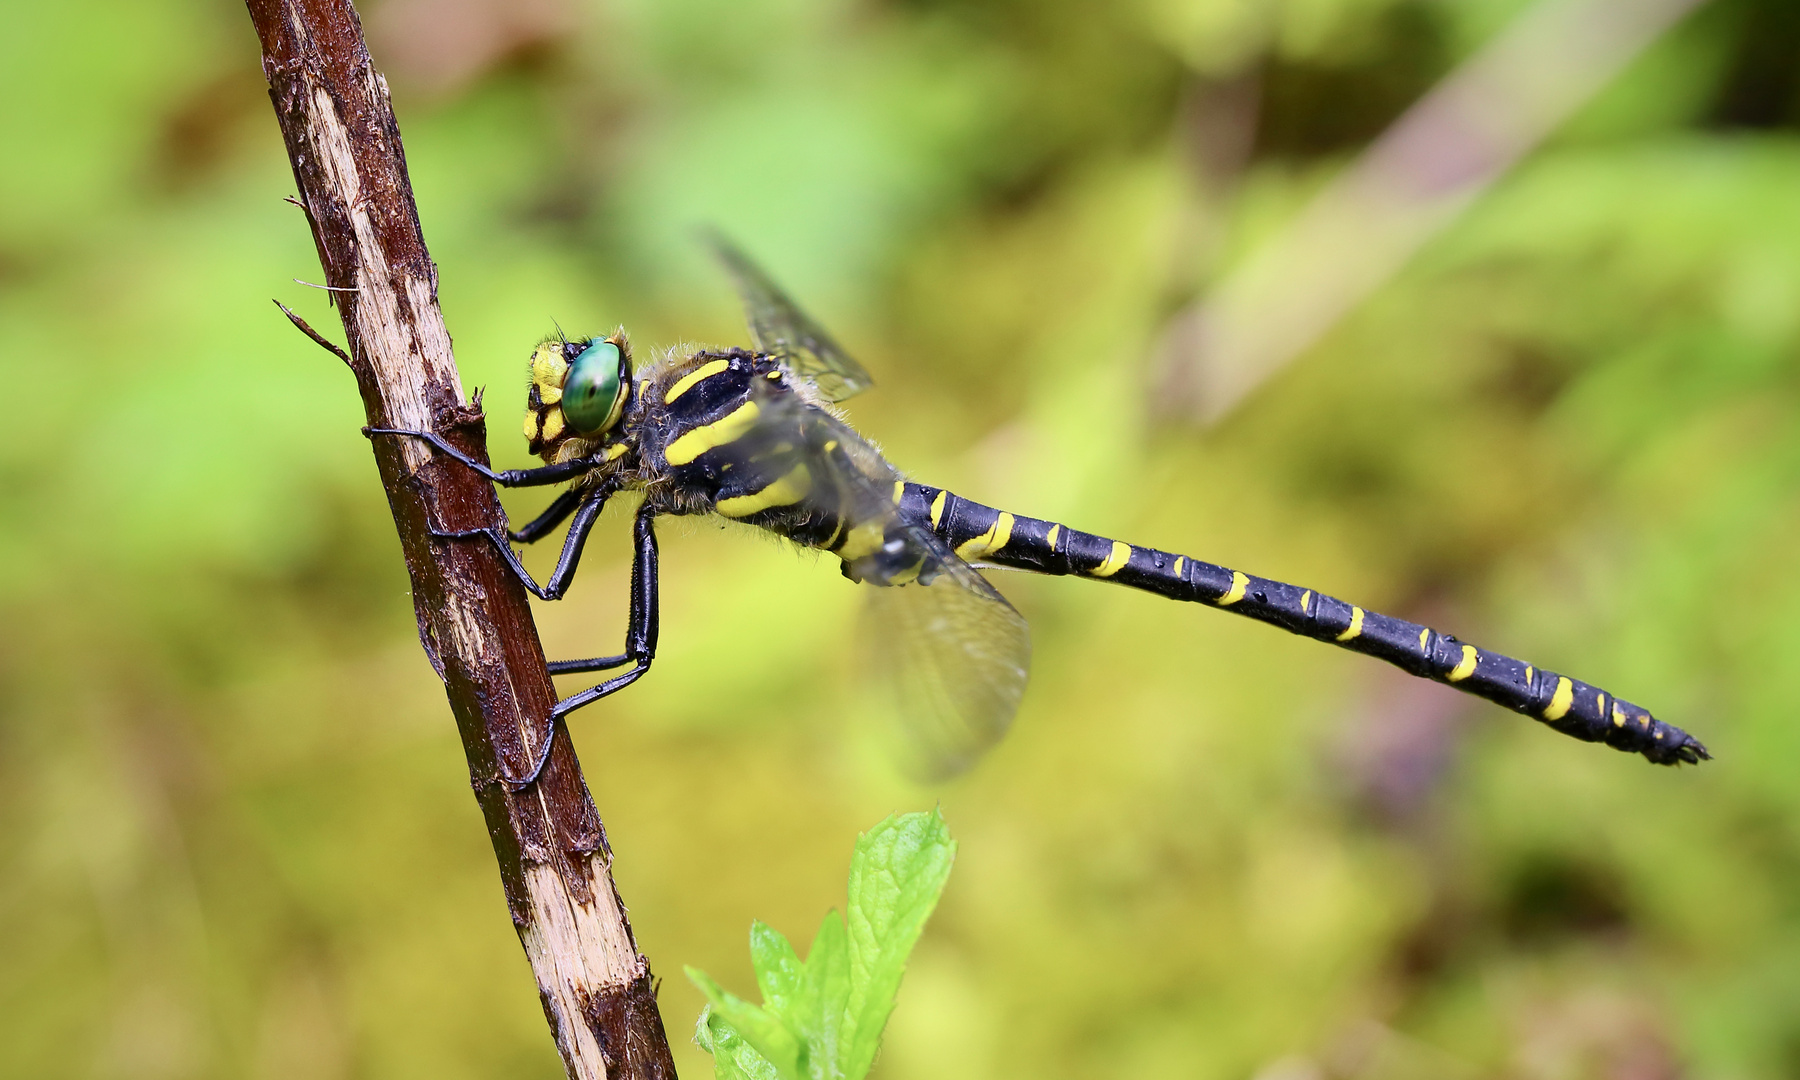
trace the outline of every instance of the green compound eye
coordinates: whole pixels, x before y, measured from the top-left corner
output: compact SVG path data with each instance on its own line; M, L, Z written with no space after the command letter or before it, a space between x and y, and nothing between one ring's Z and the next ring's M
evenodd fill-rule
M564 382L561 409L571 428L582 434L591 434L604 429L616 420L621 396L620 366L621 356L619 348L610 341L597 341L580 353L575 359Z

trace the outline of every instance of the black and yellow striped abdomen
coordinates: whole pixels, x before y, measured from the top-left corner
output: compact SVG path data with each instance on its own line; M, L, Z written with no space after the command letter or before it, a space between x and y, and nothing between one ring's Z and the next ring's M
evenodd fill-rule
M1652 717L1648 711L1594 686L1466 643L1413 622L1375 613L1312 590L1254 576L1192 558L1128 544L979 504L939 489L908 483L901 495L901 514L929 526L964 559L1046 574L1094 577L1176 599L1210 605L1387 661L1412 674L1438 681L1534 718L1567 735L1637 753L1659 764L1693 763L1709 756L1704 746L1682 730Z

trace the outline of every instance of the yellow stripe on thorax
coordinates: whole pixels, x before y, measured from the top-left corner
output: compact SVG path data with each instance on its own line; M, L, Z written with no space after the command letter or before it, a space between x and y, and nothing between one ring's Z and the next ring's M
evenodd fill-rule
M1114 541L1108 555L1102 563L1088 572L1093 576L1103 578L1113 576L1128 563L1131 552L1131 546L1123 542Z
M715 505L716 511L727 517L740 518L774 507L793 505L810 493L812 484L809 469L801 463L784 476L754 493L719 500Z
M1554 721L1559 720L1567 714L1573 702L1573 689L1571 680L1566 677L1559 677L1552 701L1542 714L1545 720Z
M734 411L714 423L691 429L670 443L664 453L669 465L676 466L690 463L709 450L729 443L746 433L755 422L759 414L759 407L755 401L747 401Z
M938 528L947 499L948 494L947 490L940 490L930 506L930 521L933 529Z
M715 359L694 370L669 387L664 396L664 404L670 404L701 381L729 369L730 361L726 359Z
M1002 510L988 530L958 546L955 553L966 561L1002 550L1009 541L1014 524L1014 516Z
M886 522L881 519L874 519L854 526L846 533L840 546L833 550L847 563L855 561L875 552L885 540Z

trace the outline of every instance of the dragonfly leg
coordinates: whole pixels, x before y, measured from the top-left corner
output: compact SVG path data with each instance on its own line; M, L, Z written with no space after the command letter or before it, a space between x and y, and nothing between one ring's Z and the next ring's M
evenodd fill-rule
M634 526L634 557L631 582L630 613L624 652L615 656L554 662L549 665L552 675L607 670L634 662L636 667L587 690L576 693L558 703L553 713L560 716L613 693L642 676L654 658L659 629L659 560L652 513L640 511Z
M552 710L550 735L528 775L521 779L507 778L507 782L516 788L527 786L537 779L548 759L554 736L554 726L571 712L612 694L638 680L647 672L654 657L659 628L658 553L653 526L654 513L640 509L634 528L635 549L631 584L630 617L624 653L613 657L554 662L548 665L552 675L610 669L628 663L636 663L633 668L559 701Z
M585 493L579 490L571 490L563 493L541 514L518 530L509 530L508 537L515 542L529 544L541 539L557 527L580 505Z
M587 473L599 465L598 461L586 458L530 469L494 470L451 445L436 433L418 430L367 427L363 429L366 436L395 435L417 438L427 442L440 451L479 473L494 483L505 487L543 486L562 482Z
M563 596L576 571L585 542L605 503L609 493L604 488L585 493L569 529L556 566L546 584L540 586L523 565L503 530L495 528L431 532L434 537L449 539L485 537L490 540L518 579L531 594L546 601L555 601Z

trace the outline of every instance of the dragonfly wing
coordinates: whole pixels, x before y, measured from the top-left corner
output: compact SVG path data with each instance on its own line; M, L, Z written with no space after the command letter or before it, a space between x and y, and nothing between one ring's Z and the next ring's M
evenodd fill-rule
M964 772L1007 733L1024 692L1030 664L1030 640L1025 620L986 580L950 552L951 564L930 582L870 590L869 615L876 624L877 660L893 692L901 721L897 733L902 762L909 772L928 780L942 780Z
M758 350L785 359L794 374L811 382L828 401L839 402L873 386L873 378L806 314L748 256L717 232L708 237L714 252L731 274L744 306L751 335Z
M808 405L792 392L761 391L756 429L734 443L746 455L741 468L760 484L782 477L805 476L805 497L785 510L785 524L766 523L841 556L847 576L871 585L869 603L877 664L891 685L899 719L899 748L909 771L928 779L943 779L964 771L1007 732L1024 692L1030 661L1030 638L1025 620L993 586L928 527L901 514L897 497L903 477L865 439L828 411Z

